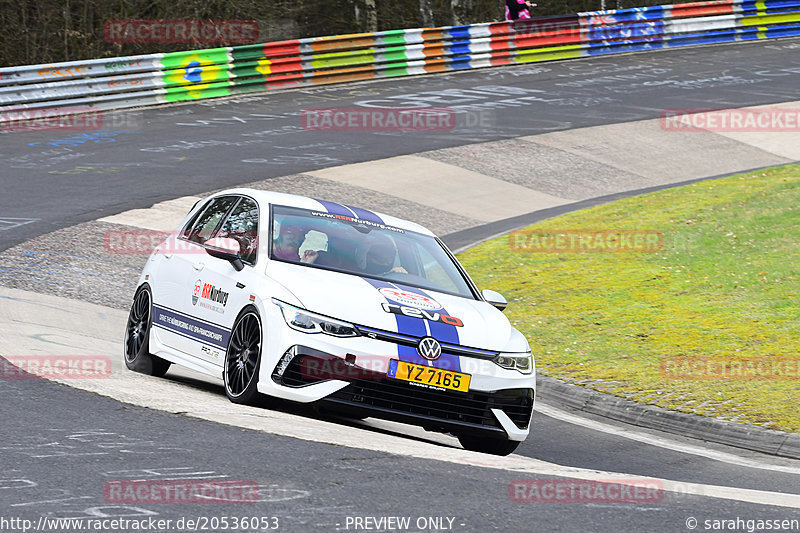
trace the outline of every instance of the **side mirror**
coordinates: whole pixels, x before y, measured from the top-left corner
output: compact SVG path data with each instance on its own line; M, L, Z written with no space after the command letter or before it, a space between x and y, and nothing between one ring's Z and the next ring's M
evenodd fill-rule
M497 292L489 289L484 289L481 293L486 302L488 302L502 312L507 306L507 301L504 296Z
M204 242L206 252L213 257L229 261L236 271L240 271L245 267L240 257L240 246L239 242L231 238L213 238Z

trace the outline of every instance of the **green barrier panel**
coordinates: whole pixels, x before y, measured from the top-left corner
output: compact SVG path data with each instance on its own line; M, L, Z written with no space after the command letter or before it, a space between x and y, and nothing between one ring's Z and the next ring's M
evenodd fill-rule
M272 65L271 61L264 59L263 60L238 63L234 63L231 72L234 84L236 84L238 78L244 78L259 77L262 81L267 77L273 74ZM297 71L301 70L299 62L297 64Z
M180 87L166 88L166 94L162 96L166 102L174 102L187 101L231 95L230 86L230 82L229 81L219 82Z
M165 100L169 102L190 100L229 95L223 85L227 87L230 78L229 65L230 59L228 47L194 51L170 53L165 54L161 61L162 67L165 71L162 76L162 81L166 86ZM226 81L222 86L218 83L222 81Z
M397 45L401 46L407 44L406 36L407 32L404 30L399 30L395 32L388 32L380 37L377 37L376 40L380 43L388 46Z

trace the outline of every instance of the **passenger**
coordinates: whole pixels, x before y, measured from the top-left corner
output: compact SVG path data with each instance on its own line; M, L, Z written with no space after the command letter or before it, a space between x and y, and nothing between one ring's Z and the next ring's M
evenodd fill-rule
M301 258L299 254L299 249L304 240L308 230L299 224L286 221L280 224L279 235L274 239L272 253L274 258L290 261L308 263L312 263L317 259L318 255L316 251L310 250L306 250Z
M531 4L526 0L505 0L505 19L508 21L522 20L531 18L530 9L537 4Z

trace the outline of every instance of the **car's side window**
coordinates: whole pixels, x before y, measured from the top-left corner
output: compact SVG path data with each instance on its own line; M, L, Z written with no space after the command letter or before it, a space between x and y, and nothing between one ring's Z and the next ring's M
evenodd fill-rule
M180 234L180 238L184 239L188 239L191 232L198 220L208 208L212 201L207 201L184 226ZM195 206L196 208L197 203L192 209L193 211Z
M240 248L240 255L243 262L251 264L255 264L258 246L258 227L259 211L256 202L249 198L242 198L222 224L215 237L224 238L232 238L239 242Z
M201 244L212 237L215 230L226 213L237 199L235 196L225 196L213 200L202 210L199 213L183 232L182 237L196 243Z

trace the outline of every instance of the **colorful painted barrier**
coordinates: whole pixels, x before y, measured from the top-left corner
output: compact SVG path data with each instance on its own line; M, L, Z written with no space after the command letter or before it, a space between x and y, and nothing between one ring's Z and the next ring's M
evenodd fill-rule
M800 0L717 0L690 3L583 13L518 21L323 37L172 53L5 68L0 68L0 122L35 117L38 109L117 109L217 97L282 88L346 82L657 49L794 36L800 35Z

